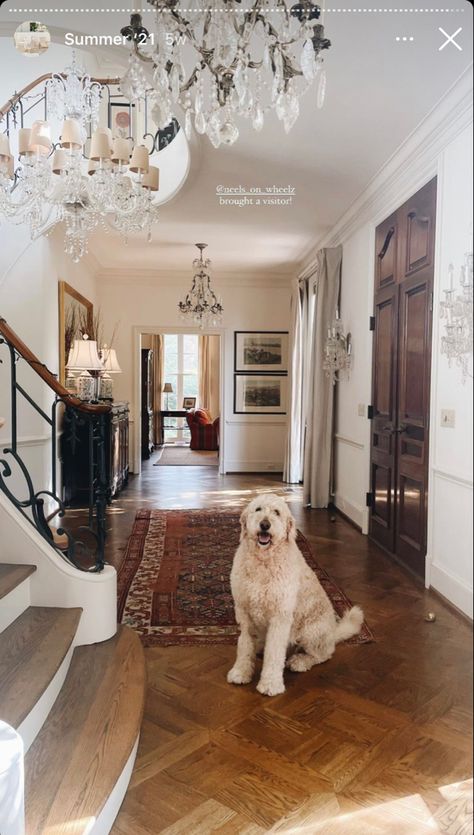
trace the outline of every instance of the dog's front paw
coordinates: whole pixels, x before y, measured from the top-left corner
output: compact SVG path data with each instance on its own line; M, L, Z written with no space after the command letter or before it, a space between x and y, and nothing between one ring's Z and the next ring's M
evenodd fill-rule
M227 682L229 683L238 685L247 684L251 681L253 675L252 670L246 670L235 666L227 673Z
M281 694L285 692L285 688L283 678L279 679L265 679L261 678L257 686L257 689L261 694L271 696L275 696Z

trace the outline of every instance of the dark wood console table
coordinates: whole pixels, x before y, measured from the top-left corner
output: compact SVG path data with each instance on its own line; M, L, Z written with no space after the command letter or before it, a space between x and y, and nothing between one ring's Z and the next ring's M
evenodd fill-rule
M185 418L189 412L189 410L180 409L182 410L162 410L158 413L159 417L159 422L160 443L163 444L164 442L164 429L175 429L176 427L164 424L164 418L176 417L179 418ZM188 428L187 425L181 428L183 429ZM177 428L179 432L180 428Z

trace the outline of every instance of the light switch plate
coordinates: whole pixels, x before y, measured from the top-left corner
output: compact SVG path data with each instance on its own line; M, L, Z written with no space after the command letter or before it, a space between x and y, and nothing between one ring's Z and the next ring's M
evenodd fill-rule
M445 409L441 409L441 426L448 428L455 428L455 410Z
M365 405L363 404L358 404L358 416L364 417L365 415Z

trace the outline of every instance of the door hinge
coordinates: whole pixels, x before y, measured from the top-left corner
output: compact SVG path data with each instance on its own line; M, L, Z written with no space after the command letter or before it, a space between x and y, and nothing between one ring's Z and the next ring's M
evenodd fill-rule
M375 316L370 316L369 319L369 331L375 331Z
M373 503L373 496L372 492L367 492L366 495L366 506L368 507L372 507Z
M370 420L372 420L374 416L374 409L373 405L368 405L367 410L367 418Z

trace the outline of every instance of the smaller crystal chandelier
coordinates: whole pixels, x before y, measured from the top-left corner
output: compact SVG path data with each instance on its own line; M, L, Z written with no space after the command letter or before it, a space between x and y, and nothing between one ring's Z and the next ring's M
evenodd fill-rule
M327 377L331 378L333 385L341 380L341 373L347 378L351 367L352 351L352 345L351 334L344 335L342 322L337 311L336 317L332 325L328 330L323 361L323 367Z
M203 250L207 247L207 243L197 243L196 247L200 250L200 256L193 261L194 274L192 286L184 301L179 302L178 307L182 317L187 323L191 320L201 328L207 325L215 326L220 324L223 311L223 306L211 287L209 269L212 262L208 259L203 260Z
M446 355L450 368L453 361L461 368L462 376L462 382L465 383L467 377L472 375L469 371L469 364L473 348L473 253L471 244L469 252L465 253L465 259L460 271L460 281L461 293L454 286L454 267L452 263L448 266L449 280L449 288L444 290L445 300L440 303L440 317L445 321L445 334L441 340L441 353Z

